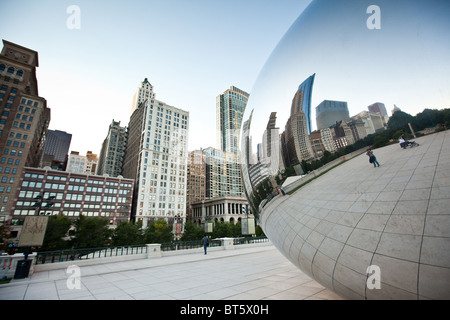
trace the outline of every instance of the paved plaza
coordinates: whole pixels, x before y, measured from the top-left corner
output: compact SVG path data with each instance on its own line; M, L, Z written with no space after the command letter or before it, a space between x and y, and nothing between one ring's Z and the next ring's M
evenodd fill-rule
M0 300L192 300L331 300L342 299L304 274L290 262L271 244L232 250L211 251L206 256L202 253L188 254L152 259L144 259L80 267L81 275L81 289L70 289L71 278L64 269L34 273L31 277L6 284L0 285Z

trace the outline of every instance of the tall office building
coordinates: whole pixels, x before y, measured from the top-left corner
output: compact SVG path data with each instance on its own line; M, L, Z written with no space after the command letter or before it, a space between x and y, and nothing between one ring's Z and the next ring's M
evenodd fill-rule
M189 153L189 158L187 170L187 201L186 199L187 215L188 217L192 217L192 204L195 202L205 200L206 194L205 186L206 184L206 165L205 156L202 150L195 150Z
M387 116L387 112L386 108L384 104L379 102L377 102L369 106L368 107L369 112L374 113L379 113L382 117Z
M66 169L68 158L68 152L69 152L72 135L63 131L55 130L48 130L47 134L46 141L40 163L40 167L42 168L47 166L57 170L65 171Z
M120 126L120 122L121 121L117 122L113 120L109 127L107 135L102 145L97 166L97 175L102 175L106 174L112 177L116 177L122 174L122 167L124 159L126 148L126 144L128 135L127 132L127 128Z
M39 96L36 73L36 69L39 65L37 52L10 42L3 40L3 48L0 55L0 222L9 220L12 212L13 202L21 182L20 178L24 167L38 167L41 158L50 119L50 110L45 99Z
M261 159L265 160L270 175L276 175L280 169L280 139L279 128L276 127L276 112L272 112L262 138L262 155Z
M237 154L239 151L239 145L241 124L246 105L247 105L249 94L246 92L233 86L232 86L222 94L216 97L216 136L217 146L220 150Z
M186 195L188 146L189 112L176 108L158 100L149 98L140 104L131 116L128 126L128 139L122 174L126 178L135 179L134 205L135 219L142 221L144 228L150 220L159 219L165 219L170 223L177 219L186 220Z
M349 121L350 117L349 116L349 112L347 102L335 101L329 100L325 100L319 104L316 108L316 121L318 130L329 127L342 120L345 121Z
M296 105L296 107L302 110L305 115L307 127L307 132L308 136L310 134L312 130L311 117L311 107L312 89L314 84L315 74L314 74L309 77L299 86L298 91L302 91L302 99L301 103ZM292 115L292 111L291 109L291 113Z
M304 104L304 90L299 89L296 93L293 99L291 109L291 113L285 127L285 130L282 134L282 147L285 167L301 163L304 160L309 160L313 158L314 154L308 134L308 130L306 114L303 111L302 105Z
M150 83L146 77L139 85L133 97L131 111L130 115L131 114L146 100L148 100L155 99L155 95L153 92L153 87Z
M203 150L206 163L206 198L210 199L218 197L229 196L244 197L244 192L242 179L240 169L240 164L238 155L234 153L224 151L209 147Z
M382 119L383 125L387 126L387 124L389 120L389 116L388 116L386 108L384 104L379 102L377 102L367 107L370 113L379 113Z

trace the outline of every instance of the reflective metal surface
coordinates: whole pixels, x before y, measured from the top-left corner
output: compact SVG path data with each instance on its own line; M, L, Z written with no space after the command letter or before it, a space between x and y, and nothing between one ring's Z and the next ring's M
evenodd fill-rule
M438 109L450 106L450 1L375 0L333 1L315 0L297 19L281 40L264 66L251 92L242 123L240 149L242 172L246 193L253 212L260 223L268 204L276 199L279 210L286 206L280 188L287 175L298 177L301 173L301 164L315 159L317 155L308 135L316 129L316 107L327 101L342 102L339 107L351 117L363 111L376 102L382 102L386 107L389 117L394 107L415 116L425 108ZM303 241L300 236L292 234L291 244L277 243L276 236L271 239L285 255L292 258L295 241ZM304 213L301 207L291 208L291 219L286 224L295 225ZM277 208L271 207L271 216L277 216ZM301 192L284 198L301 197Z

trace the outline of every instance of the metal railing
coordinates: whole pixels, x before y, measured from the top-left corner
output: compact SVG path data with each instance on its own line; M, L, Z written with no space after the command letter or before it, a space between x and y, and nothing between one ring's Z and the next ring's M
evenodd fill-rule
M74 249L68 250L62 250L42 252L37 252L36 264L44 264L80 260L94 259L112 257L139 254L147 254L147 245L135 245L133 246L105 247L101 248ZM193 249L203 247L200 239L195 241L178 241L163 243L161 245L161 251L172 251ZM262 237L248 237L234 238L233 243L235 245L268 242L269 240L264 236ZM222 240L218 239L212 239L210 242L209 247L217 247L222 246Z
M198 240L194 241L180 241L164 243L161 244L161 251L171 251L182 250L199 248L203 247L201 240ZM220 245L222 244L221 240L210 240L209 248L210 247L222 246Z
M137 254L147 254L147 247L144 245L136 245L134 246L106 247L102 248L75 249L69 250L63 250L43 252L38 252L37 255L36 264L40 264L61 262L78 260L82 260L100 258L120 256L130 255Z
M259 243L269 242L269 239L265 236L262 236L258 237L248 237L234 238L233 244L236 245L248 244Z

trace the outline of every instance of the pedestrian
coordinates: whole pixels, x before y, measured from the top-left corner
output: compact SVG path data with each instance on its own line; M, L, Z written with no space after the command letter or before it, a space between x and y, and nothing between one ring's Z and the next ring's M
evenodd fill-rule
M379 167L380 165L377 160L375 155L373 153L371 149L368 149L366 155L369 156L369 162L372 163L373 163L374 167L378 166Z
M201 241L202 244L204 248L204 253L206 256L207 252L207 248L209 245L209 238L205 235L207 234L205 234Z
M406 148L408 146L408 142L405 140L404 135L401 135L399 139L400 146L403 148Z

